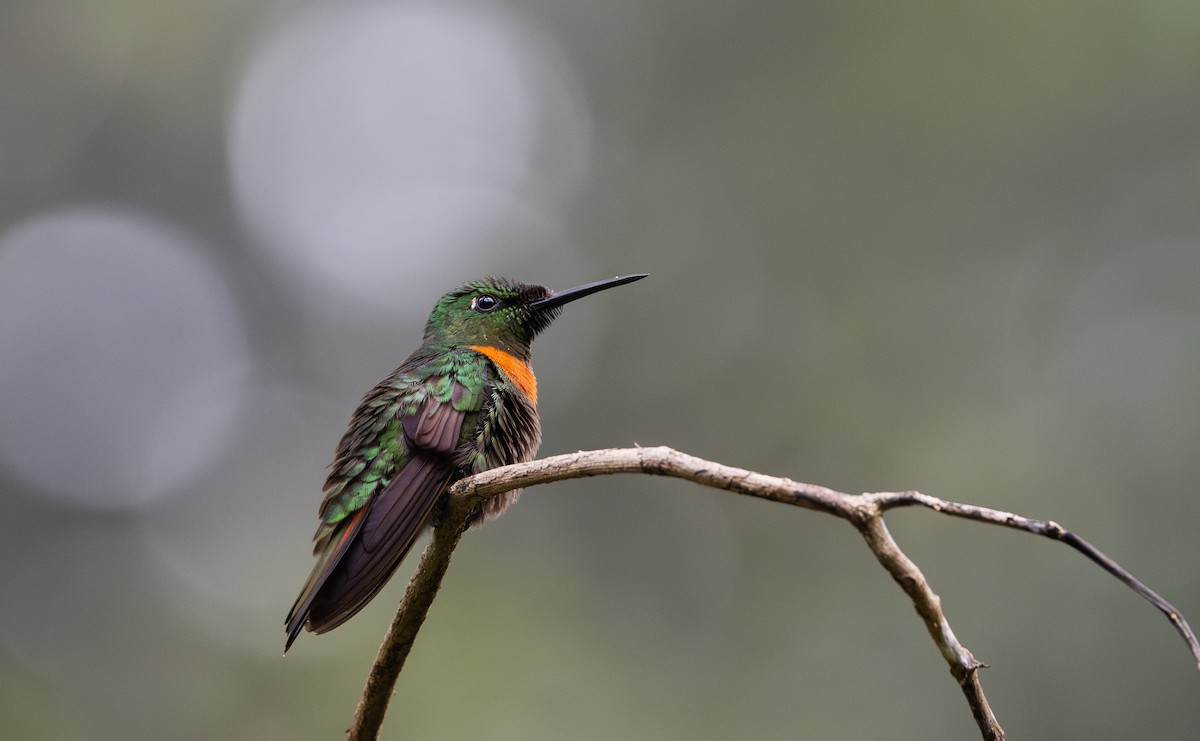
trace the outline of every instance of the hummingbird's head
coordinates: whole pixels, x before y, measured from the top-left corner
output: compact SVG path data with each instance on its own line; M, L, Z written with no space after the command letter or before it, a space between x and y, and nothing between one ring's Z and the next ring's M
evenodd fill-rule
M468 283L444 295L438 302L431 314L425 330L424 342L442 341L462 345L480 345L497 347L522 358L528 359L530 346L535 336L550 325L564 304L595 292L645 278L645 273L605 280L556 293L543 286L490 277Z

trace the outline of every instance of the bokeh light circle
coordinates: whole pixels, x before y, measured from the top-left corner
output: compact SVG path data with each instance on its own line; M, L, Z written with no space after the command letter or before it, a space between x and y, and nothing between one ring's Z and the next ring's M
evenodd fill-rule
M551 42L498 6L459 2L355 2L318 5L276 33L255 56L241 82L230 115L230 160L237 205L254 242L271 253L289 276L307 289L332 290L343 298L389 311L427 309L427 295L411 301L400 288L429 282L444 289L495 269L496 248L503 243L504 266L519 254L542 250L549 256L563 249L554 225L585 177L589 164L591 128L582 95L566 61Z
M200 243L186 233L142 213L84 206L45 212L15 226L0 236L0 404L0 461L45 492L78 505L105 508L143 503L166 496L200 472L220 454L223 437L241 397L247 359L245 332L225 281L204 258Z

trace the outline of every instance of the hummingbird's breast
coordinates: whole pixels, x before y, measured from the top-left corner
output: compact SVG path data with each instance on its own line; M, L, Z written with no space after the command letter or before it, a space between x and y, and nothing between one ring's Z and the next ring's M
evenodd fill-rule
M541 441L540 419L536 407L536 381L528 364L502 350L487 346L471 348L487 358L494 369L476 425L474 444L481 455L472 456L474 472L511 464L533 460ZM520 489L490 498L484 504L482 519L494 519L519 497Z

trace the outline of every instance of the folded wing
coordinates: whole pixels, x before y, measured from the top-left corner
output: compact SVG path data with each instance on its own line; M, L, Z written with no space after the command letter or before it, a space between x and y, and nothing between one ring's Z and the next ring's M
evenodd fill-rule
M455 382L441 401L432 393L409 414L401 415L396 433L402 437L403 463L362 503L359 509L317 532L318 561L286 620L289 647L304 625L318 634L333 629L361 610L383 587L415 541L439 497L456 475L455 452L468 411L461 402L469 396L465 388ZM373 461L363 461L363 468L370 471ZM379 455L380 445L370 449Z

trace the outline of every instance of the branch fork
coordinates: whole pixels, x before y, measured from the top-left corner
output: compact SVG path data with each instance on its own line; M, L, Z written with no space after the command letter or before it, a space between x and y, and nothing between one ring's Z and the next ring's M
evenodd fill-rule
M962 691L984 740L1004 740L1005 734L988 703L979 680L979 669L986 667L956 637L935 594L917 565L904 553L889 532L883 518L888 509L918 505L943 514L1013 528L1057 540L1077 550L1163 612L1178 631L1200 668L1200 642L1178 610L1094 546L1055 522L1030 519L1013 513L945 500L912 491L852 494L711 462L665 447L639 447L575 452L489 470L461 480L450 488L444 513L434 530L432 541L422 555L371 670L347 737L352 741L375 740L399 674L469 520L483 499L508 491L566 479L623 473L669 476L730 492L824 512L848 521L859 531L871 552L907 594Z

